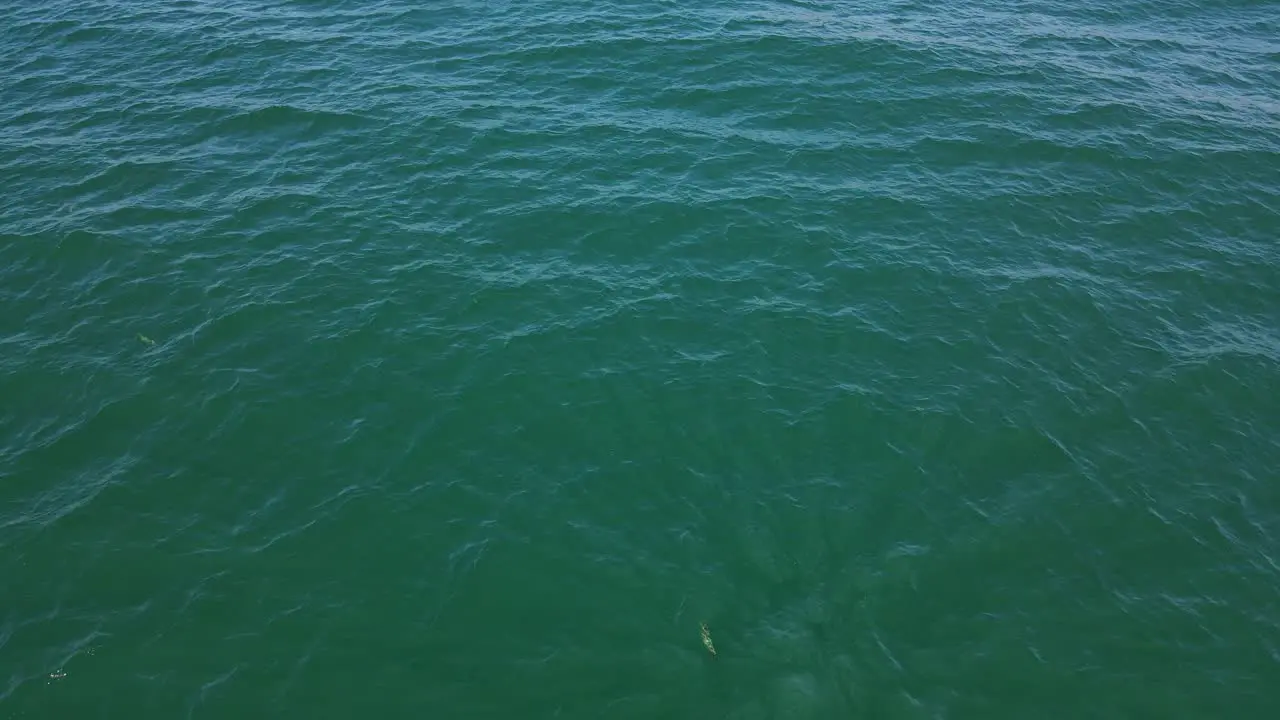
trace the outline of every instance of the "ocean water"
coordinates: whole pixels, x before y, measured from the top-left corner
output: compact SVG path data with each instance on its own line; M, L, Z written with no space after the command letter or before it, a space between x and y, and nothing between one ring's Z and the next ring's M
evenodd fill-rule
M944 0L937 2L566 0L186 0L9 0L0 40L0 718L950 718L1280 718L1280 5L1263 1Z

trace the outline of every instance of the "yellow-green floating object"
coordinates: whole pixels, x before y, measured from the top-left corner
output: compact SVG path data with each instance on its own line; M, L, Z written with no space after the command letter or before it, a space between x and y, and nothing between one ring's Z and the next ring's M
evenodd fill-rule
M701 640L703 644L713 657L717 655L708 627L705 623L700 623L700 630Z
M147 345L152 345L156 344L154 340L140 333L137 336L138 340Z

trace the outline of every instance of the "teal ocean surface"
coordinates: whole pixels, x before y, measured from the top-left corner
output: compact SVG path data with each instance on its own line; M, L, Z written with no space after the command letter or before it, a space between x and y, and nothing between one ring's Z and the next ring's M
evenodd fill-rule
M9 0L0 36L0 718L963 719L1280 718L1280 5L1264 1L942 0L938 2L571 0Z

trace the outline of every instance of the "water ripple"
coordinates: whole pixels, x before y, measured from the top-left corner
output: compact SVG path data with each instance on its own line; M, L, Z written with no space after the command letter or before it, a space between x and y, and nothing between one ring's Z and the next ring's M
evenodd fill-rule
M0 673L0 697L18 713L222 713L271 696L282 713L339 714L430 706L461 714L789 717L1034 713L1162 715L1262 708L1279 640L1267 607L1276 587L1280 499L1265 481L1280 458L1277 432L1280 174L1280 29L1266 5L1192 3L916 2L470 2L68 2L16 3L0 39L0 365ZM723 656L706 667L684 624L711 622Z

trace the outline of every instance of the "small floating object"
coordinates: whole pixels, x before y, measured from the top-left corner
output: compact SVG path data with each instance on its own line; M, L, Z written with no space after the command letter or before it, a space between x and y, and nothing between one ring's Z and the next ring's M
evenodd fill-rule
M52 673L48 676L52 679L61 679L66 677L66 672L59 670Z
M713 657L718 656L712 640L709 629L705 623L700 623L700 630L701 640L704 646L710 653Z
M155 341L152 339L140 333L136 336L138 340L147 345L155 345Z

